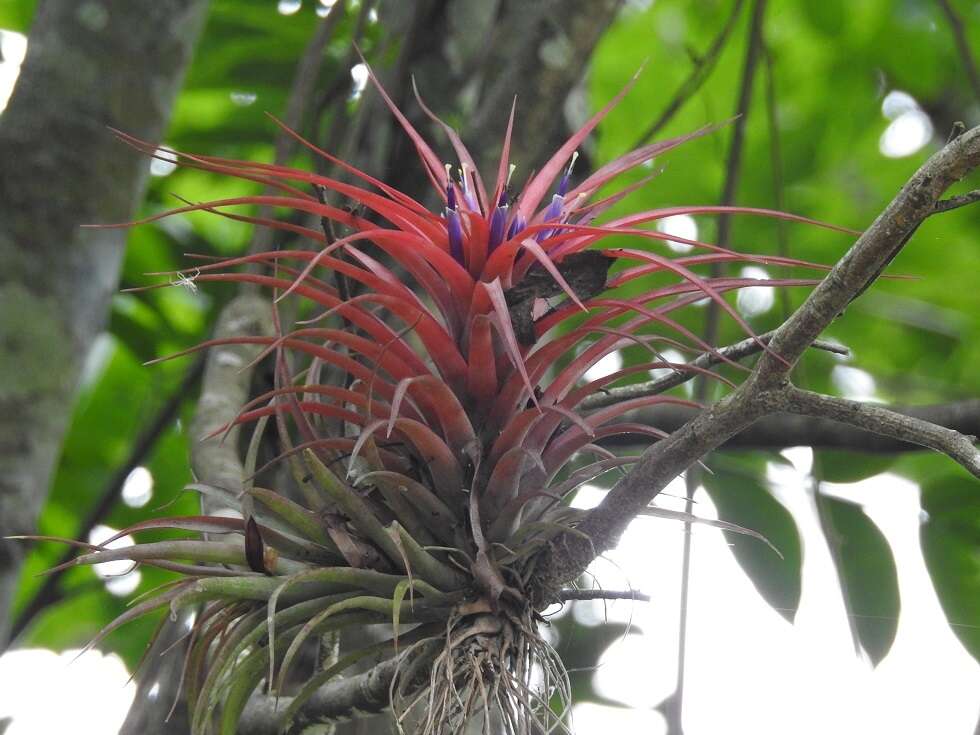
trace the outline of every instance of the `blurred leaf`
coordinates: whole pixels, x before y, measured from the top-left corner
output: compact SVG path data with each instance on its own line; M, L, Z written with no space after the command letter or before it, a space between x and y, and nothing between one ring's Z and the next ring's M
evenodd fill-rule
M895 462L895 456L884 454L871 454L839 450L820 450L816 453L815 460L819 467L821 480L836 483L851 483L858 482L888 470Z
M160 317L146 302L131 294L117 294L112 298L109 328L141 361L147 361L158 357L158 334L164 326Z
M836 536L827 540L835 546L837 553L833 554L839 577L843 582L854 624L860 643L875 665L881 662L893 643L897 629L900 604L896 565L889 545L883 534L858 505L823 495L820 500L832 525L832 529L824 529L825 534Z
M25 645L51 648L57 650L83 647L96 635L103 626L126 610L126 598L111 595L92 569L79 569L77 574L66 575L67 590L63 601L46 609L35 622L24 641ZM159 616L148 616L133 621L111 635L99 647L119 654L132 672L148 643ZM140 587L133 595L149 590L173 578L172 574L142 566Z
M921 527L920 535L924 557L940 601L953 630L970 653L980 660L980 530L980 490L977 479L962 473L955 474L949 473L922 484L922 503L929 519Z
M612 644L628 633L627 626L621 623L605 622L595 626L587 626L579 622L572 611L552 621L551 630L560 637L556 649L568 671L572 689L572 701L577 702L590 701L612 706L624 707L623 703L598 695L593 685L595 667L604 651ZM633 634L640 631L635 625L631 627ZM590 604L586 602L567 603L572 606L579 604Z
M703 483L716 507L720 519L751 529L765 536L783 555L782 559L762 541L738 533L724 532L733 554L764 599L787 620L792 621L798 608L801 594L802 549L798 530L792 516L769 492L765 478L765 459L759 455L743 456L736 459L716 456L711 463L712 473L703 473Z
M0 3L0 28L11 30L26 34L29 28L34 15L37 0L21 0L18 2L11 2L9 1Z
M803 3L802 7L808 20L815 29L830 37L839 36L847 16L843 0L822 0L821 2L811 3Z

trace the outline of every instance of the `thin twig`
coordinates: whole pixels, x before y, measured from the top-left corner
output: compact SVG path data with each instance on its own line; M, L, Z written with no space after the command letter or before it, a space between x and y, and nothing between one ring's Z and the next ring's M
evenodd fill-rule
M980 201L980 190L974 190L964 194L937 201L929 212L927 212L927 216L947 212ZM912 237L918 229L918 224L903 236L892 249L891 253L868 282L852 297L852 301L863 295L891 263ZM949 140L955 139L956 133L955 129Z
M350 299L350 292L348 280L342 272L335 270L334 277L338 295L341 301L346 302ZM319 219L322 230L326 239L325 245L328 247L334 244L337 239L332 220L322 215ZM319 203L326 205L327 203L325 187L315 183L313 187ZM342 249L337 253L338 260L344 260L344 253ZM342 320L347 323L346 317L341 316Z
M315 33L308 43L297 67L286 105L283 121L289 128L296 129L301 126L309 108L310 101L314 96L323 61L323 56L327 45L334 36L334 31L345 14L346 0L336 2L319 24ZM280 131L275 140L275 161L283 164L295 148L298 142L292 137Z
M774 330L755 337L751 337L710 353L703 354L663 378L647 382L608 389L603 394L595 394L584 400L579 405L580 410L591 410L606 407L629 399L657 395L699 377L698 371L683 369L687 367L706 369L727 361L736 362L761 351L774 335ZM848 348L839 344L817 339L810 347L831 353L845 356L850 354Z
M115 506L120 497L127 478L134 469L143 463L157 445L160 438L176 419L184 402L200 380L204 370L205 360L202 354L191 366L162 406L136 439L126 459L111 476L97 501L92 507L80 525L75 538L86 540L93 528L102 521ZM58 602L63 595L59 585L69 567L58 570L45 577L44 582L22 609L12 624L10 640L14 640L42 612L49 606ZM54 565L59 567L72 559L75 554L75 549L67 549Z
M756 69L762 45L762 28L767 0L756 0L753 6L736 110L736 118L733 126L732 137L728 151L724 181L719 204L728 207L734 205L740 178L749 109L751 105ZM708 345L716 342L720 310L716 302L712 301L707 309L705 330L703 336ZM718 216L717 246L728 249L731 241L731 229L732 217L729 212ZM724 271L724 265L720 262L711 264L710 277L720 277Z
M937 202L934 208L934 213L940 213L950 211L980 201L980 189L976 189L965 194L952 197Z
M336 105L327 133L320 144L323 149L332 152L339 149L343 140L343 149L338 157L342 160L351 161L355 151L361 140L359 119L367 116L367 111L372 107L372 97L363 96L357 111L357 118L353 127L349 126L346 105ZM341 80L347 80L347 70L353 66L358 57L358 48L362 41L369 17L374 5L373 0L365 0L356 19L347 54L341 64ZM347 89L347 85L341 84L339 88L333 87L318 101L314 115L313 135L319 136L321 118L328 106L336 100L336 93ZM332 173L336 165L318 156L314 163L319 173L327 175ZM338 175L342 180L347 180L350 175L342 170ZM392 125L391 121L386 120L385 124ZM373 122L377 124L377 119L373 118Z
M631 590L612 590L590 589L566 589L561 591L560 596L561 601L617 600L631 600L647 602L651 600L650 596L646 594Z
M735 0L731 11L724 25L712 41L705 53L695 59L695 65L688 76L677 89L674 96L660 115L639 137L631 150L641 147L657 135L695 94L709 77L734 28L745 0Z
M949 23L963 66L976 98L980 101L980 74L970 49L964 26L957 13L948 0L937 0Z
M775 208L779 211L786 211L784 191L780 130L778 120L773 56L769 45L764 44L766 107L769 133L770 153ZM810 481L810 488L813 507L835 569L842 569L842 538L836 528L825 497L822 493L819 477L821 458L815 454ZM841 602L844 608L856 655L860 655L861 648L847 582L843 575L838 574L838 583ZM785 220L777 220L777 253L782 257L788 257L787 226ZM791 312L788 287L779 288L780 295L781 319L786 320ZM804 381L804 370L801 364L797 372L798 379Z

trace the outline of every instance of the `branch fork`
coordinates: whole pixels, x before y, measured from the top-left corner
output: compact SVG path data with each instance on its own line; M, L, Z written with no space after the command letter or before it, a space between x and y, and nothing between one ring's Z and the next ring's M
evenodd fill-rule
M925 218L948 209L941 197L949 187L980 166L980 126L959 135L928 159L805 301L772 335L767 351L763 352L750 377L729 395L704 410L671 435L649 447L634 468L611 489L601 503L588 514L573 534L565 534L542 551L535 573L538 586L535 602L540 606L560 598L562 585L578 577L596 557L614 546L629 523L668 483L717 447L764 416L782 411L826 418L943 452L980 478L980 454L974 445L975 438L883 407L811 393L791 385L789 374L804 352L813 345L823 330L878 276ZM968 203L975 200L974 192L944 201Z

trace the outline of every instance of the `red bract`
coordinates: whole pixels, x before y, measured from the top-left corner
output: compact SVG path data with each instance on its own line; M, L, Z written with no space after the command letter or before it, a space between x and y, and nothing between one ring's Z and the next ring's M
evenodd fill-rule
M277 339L251 339L273 349L288 349L349 373L355 381L346 395L319 393L308 379L303 386L316 399L299 405L302 412L339 418L406 445L410 453L429 462L435 448L468 490L480 497L501 495L491 484L504 481L512 498L544 480L521 464L522 483L486 464L515 449L531 468L548 456L573 457L574 451L548 451L553 447L581 447L582 425L615 433L617 412L594 415L574 413L592 391L576 387L586 371L606 355L634 344L649 344L648 325L659 326L695 352L712 349L669 317L671 311L705 297L713 300L751 335L747 325L723 298L724 291L761 283L744 279L710 279L696 274L688 266L737 261L815 267L797 260L738 253L642 227L676 214L751 214L817 224L812 220L766 209L729 207L675 207L639 212L598 226L592 222L616 196L593 204L595 192L621 174L715 128L648 145L607 164L576 186L570 184L577 147L629 89L630 85L574 134L518 193L509 184L512 111L494 183L485 182L457 133L422 107L448 133L460 163L456 177L377 84L378 90L416 147L425 172L445 206L432 214L418 201L302 140L305 146L341 166L370 189L282 166L167 152L185 165L261 183L281 192L274 196L248 196L189 205L144 221L183 212L204 210L286 231L321 244L320 249L271 251L194 267L195 280L250 282L312 301L322 308L315 320L340 319L349 330L301 327ZM331 242L320 229L225 212L228 207L251 204L291 208L344 226L349 233ZM607 286L618 287L650 273L671 273L679 283L627 298L603 297L606 268L618 260L637 265L615 274ZM607 236L631 235L653 244L672 241L704 249L707 254L673 258L650 249L596 249ZM371 214L363 216L323 203L303 187L322 187ZM273 402L266 409L244 412L239 421L290 409L279 392L260 397L254 403ZM356 285L357 295L344 301L326 273L333 271ZM247 263L267 265L281 275L255 275L228 270ZM410 431L394 421L401 410L426 431ZM119 133L128 142L154 155L155 147ZM531 447L521 445L532 424L538 441ZM805 285L814 281L785 279L765 285ZM387 264L365 251L366 245L383 253ZM392 263L409 277L407 283L391 269ZM581 256L600 253L609 263ZM311 418L316 440L325 439ZM571 330L562 326L568 319L579 325ZM457 438L466 435L465 456Z

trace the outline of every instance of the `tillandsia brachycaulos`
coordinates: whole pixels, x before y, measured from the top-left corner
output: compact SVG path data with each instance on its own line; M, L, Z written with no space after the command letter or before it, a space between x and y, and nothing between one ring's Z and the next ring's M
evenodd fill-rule
M589 400L659 369L729 381L701 365L664 359L662 347L728 360L673 318L677 311L707 298L758 340L724 295L743 287L813 285L814 279L758 279L698 275L705 265L745 261L804 268L818 267L790 258L747 254L657 231L649 226L671 215L755 214L814 224L813 220L765 209L679 205L600 221L605 213L648 178L598 200L595 195L621 174L715 129L711 127L629 152L574 183L576 151L630 85L572 136L518 191L508 156L515 113L512 109L495 178L484 179L456 132L421 106L446 133L460 163L454 173L376 84L376 88L411 140L442 206L433 213L415 198L295 137L360 183L354 184L288 167L165 151L182 165L262 184L276 193L190 204L143 221L200 210L283 231L313 247L281 249L199 265L178 275L184 279L252 284L271 291L277 333L209 340L196 349L232 344L256 344L273 366L275 386L245 405L230 426L247 425L254 430L244 460L246 478L239 487L188 486L240 512L238 518L210 515L154 519L119 531L119 536L169 528L193 533L193 538L142 542L120 549L89 545L73 564L95 564L122 559L175 571L179 577L111 622L94 642L129 621L157 610L197 606L182 678L195 734L235 732L244 706L259 686L286 697L277 721L284 730L316 690L362 659L393 661L389 697L397 726L428 735L457 732L468 717L494 715L507 733L566 730L569 684L558 656L536 631L535 555L562 533L573 533L581 513L567 502L580 484L636 461L603 448L603 438L628 432L658 440L664 433L626 417L634 409L659 403L696 404L656 387L626 400L591 404ZM297 686L287 678L302 648L325 633L368 624L388 625L388 640L351 653ZM278 467L289 467L281 488L259 486L258 449L275 427ZM646 359L594 380L585 373L606 355L637 347ZM240 205L286 208L302 213L310 224L232 213ZM286 326L278 311L287 298L304 319ZM156 146L118 132L121 139L150 155L162 155ZM629 247L602 247L609 236L633 239ZM663 246L672 240L695 248L680 256ZM656 285L638 292L637 282L657 274Z

